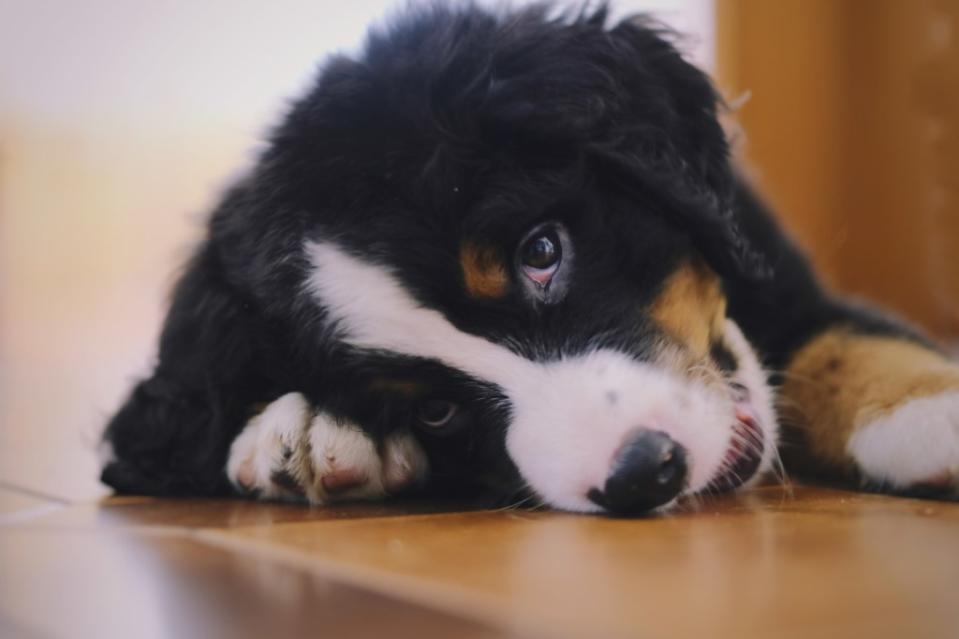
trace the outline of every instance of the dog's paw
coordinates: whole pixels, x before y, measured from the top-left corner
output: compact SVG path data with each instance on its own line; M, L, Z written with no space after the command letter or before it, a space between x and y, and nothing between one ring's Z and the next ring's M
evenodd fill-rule
M907 401L893 410L870 421L856 430L848 442L847 450L857 465L866 483L884 490L922 494L932 492L954 497L959 495L959 390Z
M226 468L228 478L238 490L266 499L305 500L318 505L336 500L365 500L378 499L401 491L425 479L427 468L426 456L409 432L396 432L386 437L379 445L357 426L313 409L301 394L289 393L269 404L264 411L250 420L232 445Z

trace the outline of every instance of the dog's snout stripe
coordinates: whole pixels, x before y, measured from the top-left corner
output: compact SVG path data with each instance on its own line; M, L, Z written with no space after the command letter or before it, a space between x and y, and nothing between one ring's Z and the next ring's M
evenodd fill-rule
M353 257L332 242L308 242L305 249L313 268L307 284L311 292L344 332L343 341L358 347L388 350L396 353L433 359L504 388L514 388L535 368L535 364L486 339L460 331L438 311L424 307L409 294L391 273L382 268Z

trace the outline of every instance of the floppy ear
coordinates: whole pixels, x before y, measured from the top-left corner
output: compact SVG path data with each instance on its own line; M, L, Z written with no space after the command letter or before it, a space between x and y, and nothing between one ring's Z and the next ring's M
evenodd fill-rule
M648 161L642 168L628 166L636 161L628 149L617 158L608 158L628 171L632 168L632 181L641 176L639 187L647 201L657 200L662 213L679 224L692 238L696 247L719 274L763 280L769 276L768 266L741 231L733 205L734 179L726 136L717 118L718 109L723 108L722 100L706 74L685 60L674 44L679 36L646 16L638 15L623 20L610 31L616 53L624 57L623 67L632 70L626 77L627 90L635 97L632 108L638 120L651 111L650 102L657 101L658 118L654 130L644 129L631 143L644 144L640 136L660 137L662 162L651 165Z
M732 176L729 165L729 150L725 134L717 119L717 111L721 104L721 99L706 74L683 58L676 44L681 38L674 32L644 15L630 17L617 24L610 32L619 55L627 57L637 71L632 77L632 81L645 84L632 93L640 97L633 107L643 111L650 100L659 100L661 110L671 116L659 124L668 129L671 144L690 165L688 169L698 176L721 198L728 201L731 194Z

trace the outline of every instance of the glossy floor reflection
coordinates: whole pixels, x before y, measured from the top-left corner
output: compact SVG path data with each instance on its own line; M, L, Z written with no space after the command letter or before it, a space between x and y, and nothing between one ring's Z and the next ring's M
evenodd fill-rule
M959 581L959 504L899 499L822 489L767 487L742 495L716 499L668 518L618 519L524 510L451 512L449 504L353 505L324 509L231 500L160 500L145 498L110 498L97 503L66 505L0 488L0 629L5 637L202 637L321 636L350 637L615 637L652 636L741 637L956 636L955 600Z
M483 637L500 636L482 625L328 579L322 575L247 554L218 549L185 536L128 534L117 531L19 528L0 531L0 556L4 577L0 590L0 617L10 633L31 637L134 637L146 639L169 637L375 637Z

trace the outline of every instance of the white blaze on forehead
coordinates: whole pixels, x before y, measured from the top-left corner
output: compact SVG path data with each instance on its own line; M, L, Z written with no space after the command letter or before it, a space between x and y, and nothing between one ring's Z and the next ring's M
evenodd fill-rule
M731 436L732 407L728 399L695 382L684 379L656 365L639 363L625 354L605 349L549 362L533 362L483 338L460 331L439 312L420 305L385 267L362 261L330 242L310 242L304 247L313 267L307 285L311 294L324 306L330 320L336 322L344 342L355 346L432 359L499 386L510 400L514 415L507 434L507 449L527 483L552 505L573 510L599 510L586 496L590 488L603 486L614 455L628 433L640 426L664 431L687 449L690 469L689 492L701 489L718 469Z
M306 245L306 252L314 268L308 283L311 293L322 302L329 315L343 332L342 339L353 346L388 350L396 353L434 359L479 378L506 387L529 373L533 363L486 339L460 331L439 312L421 306L385 268L362 261L333 244L326 242L311 242Z

